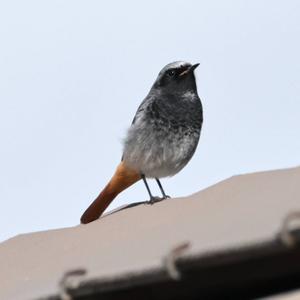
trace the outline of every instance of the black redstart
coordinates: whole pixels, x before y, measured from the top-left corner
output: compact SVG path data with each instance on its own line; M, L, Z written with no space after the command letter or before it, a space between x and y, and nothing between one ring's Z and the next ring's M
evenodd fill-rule
M123 155L122 160L112 178L100 194L88 208L81 217L81 223L89 223L99 218L104 211L116 196L122 191L142 178L150 196L150 204L168 197L165 193L159 180L160 178L174 175L180 171L189 161L195 152L199 139L203 120L202 104L198 95L195 78L194 71L199 64L192 64L181 61L168 64L164 67L159 74L150 91L139 107L125 139ZM147 183L146 178L155 178L162 193L162 198L153 197Z

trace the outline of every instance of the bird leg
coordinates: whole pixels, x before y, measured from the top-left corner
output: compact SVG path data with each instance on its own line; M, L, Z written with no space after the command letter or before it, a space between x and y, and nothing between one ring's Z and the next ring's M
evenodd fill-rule
M141 176L145 185L147 190L150 197L150 200L148 201L149 205L150 203L151 205L164 199L164 198L157 197L153 196L151 192L147 182L144 174L141 174Z
M155 178L158 185L163 196L163 199L170 198L170 196L166 195L162 186L158 178Z

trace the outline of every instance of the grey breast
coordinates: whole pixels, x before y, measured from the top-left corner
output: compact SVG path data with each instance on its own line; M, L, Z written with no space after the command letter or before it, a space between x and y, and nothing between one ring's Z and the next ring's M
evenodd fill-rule
M174 175L182 169L192 157L196 149L199 139L203 118L201 101L196 93L188 92L180 95L149 95L142 103L137 112L132 125L129 130L125 139L123 159L128 166L142 173L147 177L155 177L159 178Z

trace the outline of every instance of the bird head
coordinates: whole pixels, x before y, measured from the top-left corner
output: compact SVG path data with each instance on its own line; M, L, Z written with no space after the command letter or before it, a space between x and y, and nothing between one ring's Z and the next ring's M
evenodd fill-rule
M196 82L195 78L194 71L199 65L199 63L193 65L187 62L181 61L177 61L169 64L164 67L160 72L153 86L153 89L159 89L160 91L164 91L168 93L177 93L190 91L196 90Z

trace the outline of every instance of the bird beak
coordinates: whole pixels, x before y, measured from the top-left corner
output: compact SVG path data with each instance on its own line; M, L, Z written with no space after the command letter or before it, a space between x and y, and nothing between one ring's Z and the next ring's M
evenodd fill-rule
M200 64L201 63L198 63L191 66L191 67L185 70L181 73L178 75L181 76L191 73L189 72L193 72Z
M189 70L189 72L191 72L195 70L200 64L201 63L197 63L193 65L192 66Z

